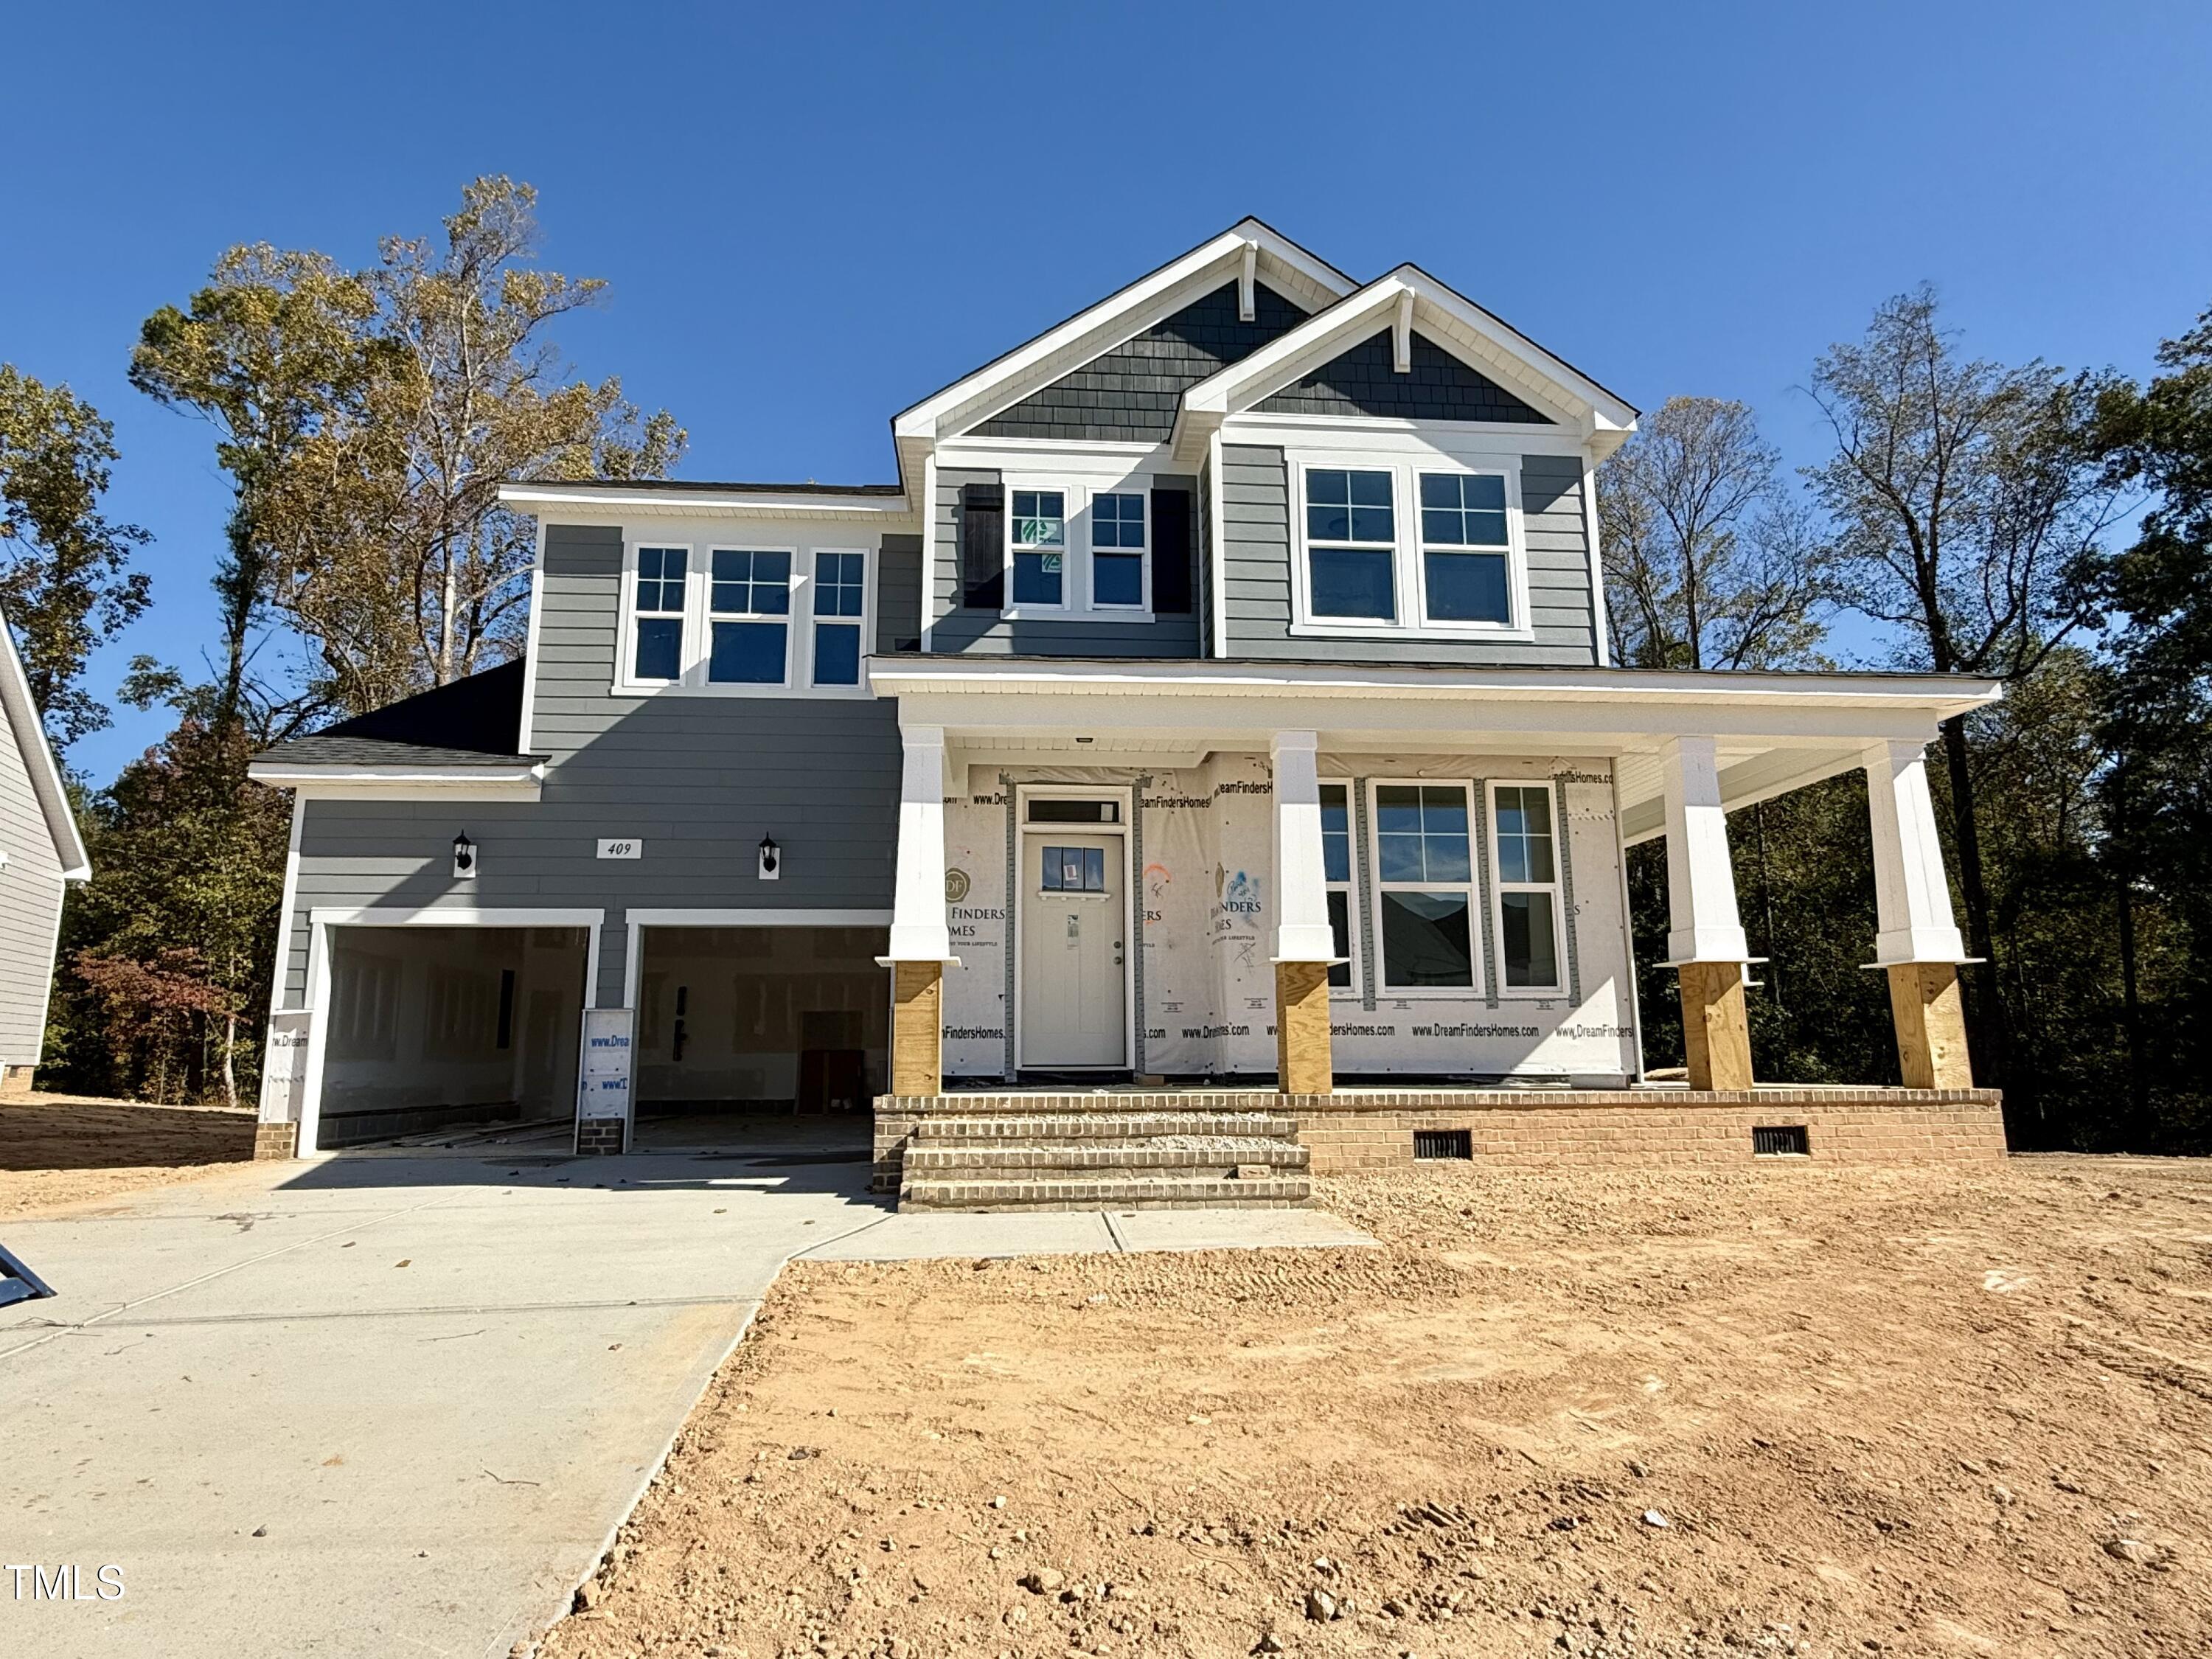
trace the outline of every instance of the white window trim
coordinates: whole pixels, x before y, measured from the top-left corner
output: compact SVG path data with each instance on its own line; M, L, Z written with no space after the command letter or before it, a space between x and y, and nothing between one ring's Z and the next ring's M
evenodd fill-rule
M693 626L691 615L692 582L699 562L696 544L668 538L646 537L625 540L618 597L620 613L615 681L617 690L629 692L655 692L683 685L683 671L688 663ZM641 679L635 675L636 647L641 616L637 604L640 555L647 548L684 551L685 555L684 603L681 615L678 678L672 680ZM649 613L655 617L665 617L669 612Z
M1482 867L1474 857L1474 825L1469 823L1469 873L1466 882L1385 882L1381 870L1379 793L1382 787L1456 787L1462 791L1471 817L1479 785L1472 778L1382 777L1368 780L1368 891L1372 899L1376 924L1377 961L1374 970L1376 997L1400 1000L1480 998L1487 994L1482 941L1488 913L1481 881ZM1469 985L1398 987L1389 983L1382 898L1389 890L1437 892L1463 890L1468 898Z
M1149 471L1109 480L1080 481L1060 475L1001 474L1005 550L1003 568L1006 597L1000 617L1008 621L1043 618L1091 623L1149 623L1153 621L1153 555L1155 534L1152 495L1154 481ZM1142 602L1139 605L1105 605L1097 600L1091 539L1091 503L1096 495L1135 494L1144 500L1146 544L1141 555ZM1014 493L1042 489L1061 495L1066 515L1060 602L1055 605L1014 600Z
M1349 985L1328 987L1332 999L1357 1000L1361 998L1365 964L1361 946L1361 877L1364 850L1358 831L1361 803L1356 781L1348 777L1322 776L1316 781L1322 788L1341 787L1345 793L1347 818L1346 832L1349 867L1346 882L1324 881L1325 893L1345 892L1347 904L1346 949Z
M805 689L821 696L871 696L868 666L876 623L877 562L871 550L864 546L812 544L805 549ZM862 559L863 611L858 617L818 617L814 611L813 598L817 562L824 553L858 554ZM859 672L855 684L821 684L816 680L816 629L824 621L836 625L856 625L860 629ZM795 578L794 605L798 604Z
M1486 789L1486 829L1492 887L1496 901L1490 905L1492 936L1498 965L1499 996L1503 999L1550 1000L1566 995L1567 919L1564 910L1562 870L1565 856L1565 826L1560 820L1556 792L1548 780L1503 778L1490 781ZM1535 789L1545 796L1552 829L1553 878L1549 883L1506 881L1504 877L1499 843L1498 793L1505 788ZM1559 978L1549 986L1515 986L1507 980L1503 899L1508 893L1541 892L1549 894L1553 918L1554 963Z
M719 697L872 697L867 664L872 652L877 612L878 550L847 534L841 539L699 540L641 534L625 537L622 566L617 655L609 695L628 697L658 696ZM780 682L750 684L714 683L706 678L711 645L711 574L713 555L716 550L786 553L791 557L791 611L786 617L784 675ZM813 581L815 556L820 552L859 553L863 558L864 610L860 623L861 673L859 685L816 685L813 678ZM636 589L639 555L645 547L682 550L687 557L679 678L672 681L641 680L634 673L638 622ZM752 616L723 620L777 620L769 617Z
M1395 451L1318 450L1295 451L1287 454L1293 612L1289 631L1293 636L1532 641L1533 637L1518 457L1449 454L1430 448L1413 453ZM1512 621L1506 624L1428 621L1419 517L1419 478L1423 472L1490 473L1504 477L1506 485L1508 581ZM1312 608L1306 501L1306 475L1313 470L1385 471L1392 476L1394 530L1392 556L1395 621L1382 622L1316 616Z

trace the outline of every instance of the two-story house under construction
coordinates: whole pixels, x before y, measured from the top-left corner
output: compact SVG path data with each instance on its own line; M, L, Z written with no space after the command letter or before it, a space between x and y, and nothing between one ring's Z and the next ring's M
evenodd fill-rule
M893 483L514 483L505 495L541 526L526 657L267 753L253 775L296 793L264 1122L270 1151L303 1152L487 1115L575 1116L578 1151L649 1146L654 1118L672 1109L873 1109L881 1173L921 1202L1285 1200L1304 1168L1438 1150L1504 1158L1878 1157L2000 1149L1995 1097L1970 1089L1955 970L1962 957L1923 759L1939 722L1999 696L1990 680L1898 673L1652 672L1609 663L1593 478L1637 413L1607 387L1411 264L1364 284L1249 219L896 416ZM1728 811L1841 773L1865 772L1878 876L1878 960L1891 988L1904 1090L1754 1091L1743 1008L1747 948L1726 847ZM1626 847L1664 836L1689 1083L1644 1080L1624 879ZM1073 1179L1109 1119L1147 1142L1089 1188Z

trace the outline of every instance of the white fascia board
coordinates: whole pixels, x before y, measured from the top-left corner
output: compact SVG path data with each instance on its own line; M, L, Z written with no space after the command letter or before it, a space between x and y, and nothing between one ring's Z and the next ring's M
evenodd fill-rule
M539 799L544 767L447 771L403 767L318 766L299 764L248 767L249 779L270 787L295 789L302 799L342 799L417 796L448 799Z
M1395 318L1407 295L1413 302L1413 327L1556 416L1602 459L1633 430L1638 412L1633 407L1455 290L1409 264L1186 391L1170 445L1179 458L1228 416L1250 409L1292 380Z
M1132 337L1211 288L1239 276L1244 248L1255 246L1259 276L1297 291L1292 297L1330 305L1355 290L1355 283L1259 220L1249 218L893 417L894 440L931 441L972 425L1066 372Z
M88 881L91 872L88 854L71 810L64 777L47 737L8 622L0 616L0 708L27 774L65 883Z
M1895 708L1948 719L2002 698L2002 680L1962 675L1738 672L1549 667L1414 669L1252 662L1135 661L939 659L925 665L911 657L870 658L871 682L878 695L896 696L939 693L1215 697L1297 696L1304 697L1662 703L1690 702L1710 706Z
M616 489L591 486L553 486L526 483L501 485L499 494L502 503L542 518L556 514L562 522L618 523L640 518L670 518L905 520L915 510L906 495L775 495L706 489L672 491Z

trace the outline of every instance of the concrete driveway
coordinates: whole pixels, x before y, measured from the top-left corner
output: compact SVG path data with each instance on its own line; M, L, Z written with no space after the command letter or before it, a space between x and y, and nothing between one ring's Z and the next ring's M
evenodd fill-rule
M864 1197L866 1164L775 1159L772 1150L573 1161L519 1147L422 1155L362 1154L228 1173L51 1218L7 1223L0 1236L62 1294L0 1311L0 1653L43 1656L496 1656L561 1613L791 1254L881 1221L886 1212ZM76 1568L73 1601L36 1600L32 1566ZM118 1567L122 1595L101 1601L100 1567Z

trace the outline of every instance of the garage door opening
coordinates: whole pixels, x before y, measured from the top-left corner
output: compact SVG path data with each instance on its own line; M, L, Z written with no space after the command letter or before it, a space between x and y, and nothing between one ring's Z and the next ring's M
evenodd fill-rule
M646 928L641 952L634 1088L640 1126L688 1121L705 1127L719 1118L866 1114L888 1079L890 976L876 960L888 952L888 932L880 927L653 927Z
M323 1148L342 1147L472 1124L568 1116L574 1109L588 940L582 928L342 926L331 930L330 1004L316 1141Z

